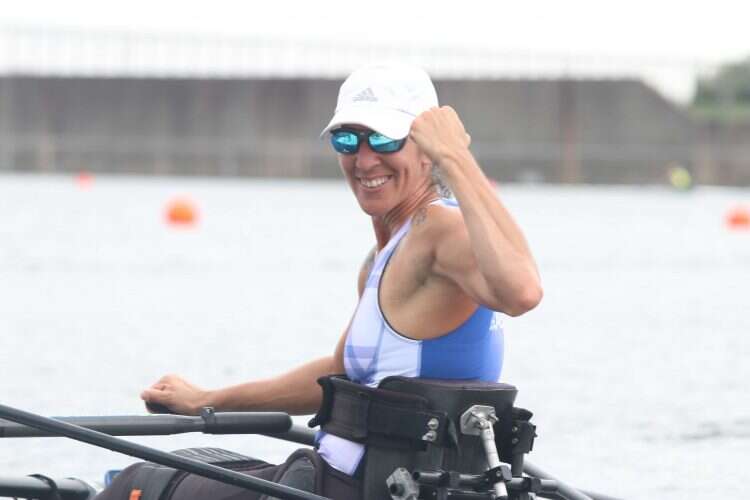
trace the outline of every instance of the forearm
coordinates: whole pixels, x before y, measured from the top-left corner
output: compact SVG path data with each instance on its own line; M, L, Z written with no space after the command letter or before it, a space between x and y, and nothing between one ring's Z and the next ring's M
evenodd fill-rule
M335 373L337 366L332 355L308 363L284 374L273 378L245 383L213 391L207 391L206 399L207 405L223 411L283 411L292 414L310 414L316 412L321 402L321 390L316 381L319 377Z

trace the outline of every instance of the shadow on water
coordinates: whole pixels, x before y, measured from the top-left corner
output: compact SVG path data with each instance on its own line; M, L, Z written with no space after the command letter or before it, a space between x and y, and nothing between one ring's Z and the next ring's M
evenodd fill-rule
M750 439L750 418L743 418L728 422L703 422L697 428L690 431L681 433L678 437L680 441L696 441L718 439Z
M697 441L733 439L750 439L750 418L741 418L726 422L716 421L702 422L693 428L670 437L672 441L692 442Z
M641 431L640 441L651 443L693 443L713 441L729 441L750 439L750 417L741 417L722 421L718 420L690 423L685 423L677 429L673 427L665 432L664 426L653 422L642 422L637 426Z

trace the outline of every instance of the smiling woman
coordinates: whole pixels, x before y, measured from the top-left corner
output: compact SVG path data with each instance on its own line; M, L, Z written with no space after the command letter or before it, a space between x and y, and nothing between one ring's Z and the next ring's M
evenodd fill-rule
M369 216L374 230L374 246L358 275L359 304L332 354L276 377L215 390L205 390L176 375L164 376L141 394L145 401L177 413L194 414L207 405L219 411L281 411L302 414L318 410L323 420L332 399L323 396L315 381L323 378L322 387L331 387L333 375L344 373L359 391L366 386L380 395L394 391L381 386L395 377L453 379L495 390L503 365L503 337L500 314L519 315L535 307L541 299L541 286L535 263L520 229L502 204L469 149L470 139L454 109L439 106L432 80L422 69L403 65L375 65L356 70L341 86L334 115L322 134L329 134L343 173L362 210ZM277 467L255 459L244 472L326 495L332 499L373 498L370 478L377 477L377 492L385 488L385 478L374 472L376 465L392 469L403 464L377 458L378 441L361 440L329 424L318 436L316 450L296 454ZM198 476L188 476L172 489L173 498L230 498L238 494L237 487L218 487ZM100 498L107 499L127 498L142 475L140 465L125 471ZM437 164L457 199L442 199L432 173ZM406 383L414 390L426 390L424 385ZM354 422L343 422L343 429L357 427ZM377 418L398 418L396 413ZM352 410L345 418L359 414Z
M419 205L437 198L432 175L433 161L408 137L413 120L421 113L438 106L437 94L428 75L419 68L399 65L390 67L380 66L362 68L351 75L341 87L334 116L323 131L323 135L330 131L332 147L339 155L340 166L363 211L374 217L382 217L391 211L390 218L399 219L413 211L415 203ZM394 211L386 196L390 195L414 200ZM404 220L395 220L396 224L401 225Z

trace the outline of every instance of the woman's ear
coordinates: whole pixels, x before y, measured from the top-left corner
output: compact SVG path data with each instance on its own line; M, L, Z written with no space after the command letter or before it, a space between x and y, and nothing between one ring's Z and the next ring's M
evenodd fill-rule
M420 152L420 158L419 156L420 165L424 168L431 170L433 166L433 163L429 156L422 152Z

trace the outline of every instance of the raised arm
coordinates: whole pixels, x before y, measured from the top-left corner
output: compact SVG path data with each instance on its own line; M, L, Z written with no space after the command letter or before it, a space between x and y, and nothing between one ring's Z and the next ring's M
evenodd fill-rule
M541 299L542 291L538 270L521 230L503 205L469 149L470 139L459 117L452 108L446 106L426 111L414 120L410 135L434 164L438 165L444 179L455 195L460 207L462 217L447 217L436 236L434 271L456 283L477 302L510 315L519 315L535 307Z

